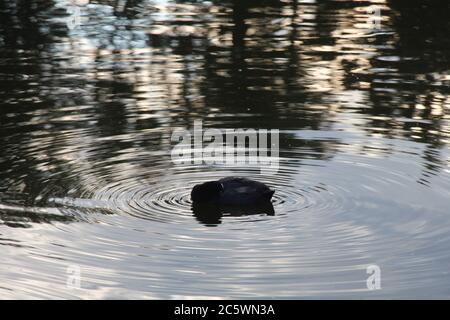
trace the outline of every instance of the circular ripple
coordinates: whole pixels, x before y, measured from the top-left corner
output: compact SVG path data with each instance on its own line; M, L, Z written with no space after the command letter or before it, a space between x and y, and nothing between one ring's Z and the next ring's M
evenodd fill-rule
M233 175L238 176L245 176L266 183L277 191L272 200L274 207L294 207L298 210L298 205L303 206L307 206L307 202L302 194L298 190L283 188L281 179L275 180L270 176L257 174L246 171L242 169L231 172L223 171L206 173L197 169L185 168L185 169L162 179L157 181L136 180L132 178L109 184L98 190L92 194L92 198L108 204L109 209L116 212L129 214L133 216L151 220L161 221L175 223L185 221L186 217L192 218L192 203L190 197L190 193L193 186L197 184L212 180L216 180L224 177Z
M170 223L182 223L191 218L193 214L190 193L193 186L207 181L220 179L226 176L244 176L265 183L276 191L272 199L272 203L275 211L275 217L293 214L301 215L305 211L309 209L318 214L337 214L352 207L350 191L339 185L330 186L320 181L314 181L314 175L312 171L305 170L303 174L296 168L290 166L286 162L278 171L272 174L263 174L258 171L241 168L236 168L232 170L223 170L207 171L207 168L191 167L178 168L172 171L167 171L164 177L152 178L147 179L130 177L107 184L89 194L84 193L83 197L88 197L97 202L104 203L110 211L121 214L125 214L144 219ZM302 181L300 182L294 177L302 174Z

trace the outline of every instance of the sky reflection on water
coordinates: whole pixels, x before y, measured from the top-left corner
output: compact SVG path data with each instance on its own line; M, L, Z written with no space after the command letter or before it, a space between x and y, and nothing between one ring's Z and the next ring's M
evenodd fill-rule
M0 158L0 243L4 262L0 268L0 295L5 298L260 298L449 298L449 234L448 204L450 193L450 105L449 4L402 1L161 1L80 1L81 25L68 27L70 1L0 1L0 131L2 152ZM171 133L176 129L191 129L195 120L202 120L205 128L280 129L280 171L267 175L248 167L175 166L170 159ZM188 192L197 183L231 174L252 177L275 187L274 215L221 216L211 222L193 213ZM378 264L382 271L382 290L370 291L366 289L366 266ZM67 289L67 266L80 266L82 289ZM379 28L370 28L370 6L380 9Z

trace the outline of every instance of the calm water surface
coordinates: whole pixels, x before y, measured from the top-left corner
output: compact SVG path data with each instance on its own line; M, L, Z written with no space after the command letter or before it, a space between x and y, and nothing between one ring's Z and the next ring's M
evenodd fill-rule
M192 1L137 0L133 1L77 1L81 19L74 17L74 3L69 1L1 0L0 5L0 249L0 298L435 298L450 298L450 97L450 5L411 1ZM278 172L263 172L247 166L174 165L171 159L171 135L174 129L192 129L195 120L202 120L205 128L280 129L280 167ZM250 176L275 188L274 215L200 216L192 212L189 194L193 184L229 175ZM373 264L381 268L381 290L368 291L366 267ZM81 289L67 287L70 271L79 268L81 275Z

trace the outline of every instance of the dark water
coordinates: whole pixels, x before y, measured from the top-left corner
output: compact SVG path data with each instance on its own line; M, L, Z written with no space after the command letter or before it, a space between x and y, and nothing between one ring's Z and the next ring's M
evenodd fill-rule
M73 24L73 5L68 1L0 0L0 255L0 298L450 298L450 225L449 212L450 186L450 7L447 1L249 1L78 1L81 15L80 25ZM170 158L173 129L191 129L195 120L202 120L205 128L280 129L279 172L264 172L245 166L174 165ZM275 188L274 215L219 216L210 219L193 214L189 194L193 184L228 175L250 176ZM376 264L381 270L381 290L367 290L367 266ZM66 286L73 267L81 271L81 289ZM376 4L381 18L375 21L368 8Z

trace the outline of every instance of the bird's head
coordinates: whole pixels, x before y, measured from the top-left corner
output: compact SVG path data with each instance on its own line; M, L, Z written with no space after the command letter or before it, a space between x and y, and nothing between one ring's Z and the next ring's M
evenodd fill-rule
M223 185L219 182L215 181L209 181L211 182L206 182L202 184L195 185L191 193L191 199L193 202L202 203L209 202L213 201L218 198L220 194L224 189Z

